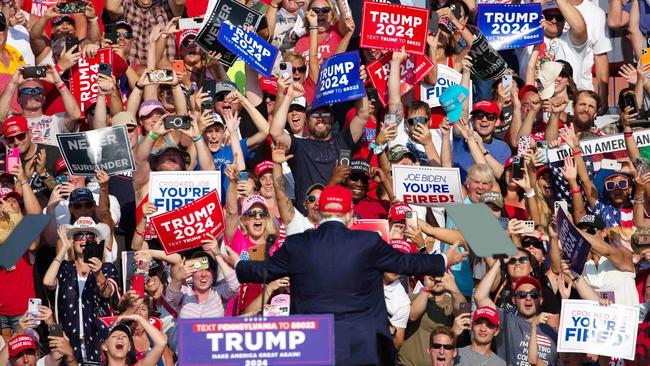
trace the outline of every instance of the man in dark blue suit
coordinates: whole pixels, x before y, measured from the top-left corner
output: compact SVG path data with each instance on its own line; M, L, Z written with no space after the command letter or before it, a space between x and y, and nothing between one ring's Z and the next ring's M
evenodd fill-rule
M321 222L318 228L288 237L284 244L268 261L268 282L287 275L291 280L291 314L335 314L335 353L337 365L395 365L395 352L389 330L389 325L383 290L383 273L388 272L411 275L423 275L442 276L448 266L458 263L467 255L453 247L444 255L405 254L391 247L377 233L365 231L352 231L347 228L352 222L352 196L349 190L340 186L331 186L322 191L319 201ZM263 262L239 261L236 266L236 273L240 283L258 283L263 281L264 271Z

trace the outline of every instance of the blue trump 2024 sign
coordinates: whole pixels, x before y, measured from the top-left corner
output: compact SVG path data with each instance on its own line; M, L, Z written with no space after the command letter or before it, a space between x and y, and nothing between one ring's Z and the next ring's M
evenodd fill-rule
M542 17L541 3L533 3L531 4L478 4L477 24L481 32L485 37L493 48L499 50L522 47L543 42L543 30L540 25Z
M238 365L334 365L334 319L332 314L304 315L273 317L227 317L208 319L179 319L177 325L179 340L178 348L179 354L179 365L187 366L212 365L233 366Z
M262 75L268 78L271 76L271 71L279 50L267 42L254 32L245 32L242 28L234 26L227 22L223 22L218 33L218 38L222 45L232 52L256 70Z
M360 79L359 66L360 68L360 61L358 52L354 51L335 55L327 59L321 64L317 85L317 91L312 104L313 108L329 105L362 98L366 96L366 92L363 83Z

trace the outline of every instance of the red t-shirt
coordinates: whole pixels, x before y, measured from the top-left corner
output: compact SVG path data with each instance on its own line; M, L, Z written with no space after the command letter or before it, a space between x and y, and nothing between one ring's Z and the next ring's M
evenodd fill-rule
M505 209L510 219L524 220L528 220L528 214L526 210L522 208L506 204Z
M343 37L338 32L338 24L334 24L326 33L319 34L318 39L318 53L319 65L324 60L334 55L337 47ZM309 33L297 40L294 51L302 55L305 59L306 64L309 65Z
M358 217L362 219L387 219L388 211L390 207L390 202L386 200L379 200L368 197L366 197L355 204L353 210Z
M36 297L35 292L34 283L33 264L30 264L29 253L25 253L16 264L14 270L0 269L0 315L5 316L16 316L24 314L27 310L28 303L28 299Z

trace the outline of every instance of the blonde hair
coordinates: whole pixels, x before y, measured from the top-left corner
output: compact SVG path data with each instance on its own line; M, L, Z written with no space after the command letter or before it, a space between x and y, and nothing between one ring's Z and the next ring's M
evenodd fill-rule
M331 9L329 13L330 17L330 21L331 25L335 25L339 20L339 16L338 13L337 8L331 0L321 0L327 3L329 8ZM312 4L318 0L310 0L307 6L307 11L311 10ZM309 25L309 24L306 20L305 23L305 29L307 29Z
M270 235L277 235L278 231L274 222L274 219L269 215L265 220L264 230L262 235L266 238ZM240 219L240 230L244 236L248 236L248 231L244 222L245 221L250 220L242 216Z
M299 60L306 64L306 61L304 57L300 54L296 52L292 51L286 51L282 56L283 61L287 62L291 62L297 60Z

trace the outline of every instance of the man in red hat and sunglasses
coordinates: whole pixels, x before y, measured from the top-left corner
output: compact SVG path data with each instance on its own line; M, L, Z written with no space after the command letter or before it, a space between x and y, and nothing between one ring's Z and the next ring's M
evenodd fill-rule
M338 185L326 187L321 194L317 205L321 218L318 228L288 237L284 245L265 262L241 261L235 264L238 279L242 283L258 283L264 281L265 263L268 267L268 282L287 275L291 278L291 314L335 314L335 352L337 365L396 364L395 351L390 333L383 287L384 272L412 275L426 274L440 277L448 266L462 261L467 254L458 252L457 247L453 247L444 254L434 255L408 254L400 252L384 242L377 233L365 231L351 231L353 202L351 190Z

